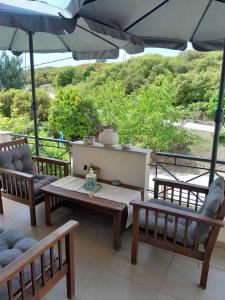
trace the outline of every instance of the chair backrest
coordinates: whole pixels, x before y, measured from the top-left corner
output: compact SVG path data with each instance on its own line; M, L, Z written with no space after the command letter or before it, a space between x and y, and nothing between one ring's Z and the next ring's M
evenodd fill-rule
M21 146L25 144L28 144L28 142L26 138L23 139L15 140L8 142L0 143L0 151L9 151L16 148Z
M0 167L5 169L9 169L30 174L34 174L33 166L33 162L30 149L26 139L20 139L22 140L11 141L13 142L0 143Z

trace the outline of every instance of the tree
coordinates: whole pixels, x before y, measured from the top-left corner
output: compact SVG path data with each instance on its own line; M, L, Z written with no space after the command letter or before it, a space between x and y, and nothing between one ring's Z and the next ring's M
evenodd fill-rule
M0 92L0 112L2 116L7 117L11 117L11 105L13 104L13 100L17 92L17 90L15 89L9 89L9 90L4 92Z
M21 90L14 90L16 91L14 95L13 102L11 106L11 113L14 118L16 118L19 116L27 116L31 119L33 118L32 107L32 99L31 94L29 91ZM38 106L38 118L40 122L43 122L48 120L48 115L50 107L50 99L47 92L43 91L44 90L37 89L36 91L36 95Z
M22 88L24 85L24 73L22 67L22 59L20 58L15 56L9 57L6 52L3 52L0 58L0 89L3 90L7 90L11 88Z
M53 131L58 133L62 131L64 135L64 138L72 140L75 139L82 138L87 135L94 135L98 132L100 127L100 123L97 111L91 102L82 98L82 91L78 87L68 86L63 88L59 89L58 93L52 103L50 111L49 120L50 126Z

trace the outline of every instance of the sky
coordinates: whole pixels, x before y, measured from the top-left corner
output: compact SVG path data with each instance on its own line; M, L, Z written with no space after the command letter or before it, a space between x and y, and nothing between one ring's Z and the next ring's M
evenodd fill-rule
M34 54L34 62L37 68L38 67L42 67L51 66L56 67L69 66L73 66L81 64L90 63L94 63L95 61L96 60L92 60L84 61L86 60L78 61L77 61L73 59L71 54L69 53L56 53L54 54ZM127 60L132 57L139 56L143 55L147 53L157 53L163 55L169 56L173 56L178 55L181 51L163 49L157 48L149 48L144 50L146 51L144 52L136 55L132 55L132 56L125 53L126 52L122 50L121 49L119 58L114 60L108 60L109 62L113 61L114 62L118 62L122 61ZM22 55L23 61L23 67L29 67L29 54L24 54ZM57 62L52 62L57 60L61 60L62 59L64 60ZM44 65L39 65L42 64Z

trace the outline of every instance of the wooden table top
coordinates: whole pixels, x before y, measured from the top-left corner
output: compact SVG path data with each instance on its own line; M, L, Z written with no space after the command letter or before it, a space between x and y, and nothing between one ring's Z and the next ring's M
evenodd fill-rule
M81 202L87 204L96 206L102 208L113 210L123 210L127 208L127 205L121 202L118 202L104 198L98 197L94 195L91 195L79 192L61 188L62 187L51 186L53 185L48 185L40 189L44 192L48 194L53 195L67 199L71 202L77 203ZM140 187L131 186L129 185L121 184L117 187L125 188L138 191L142 194L142 198L143 197L144 189ZM98 179L98 182L107 183L107 184L111 184L111 182L106 180ZM84 178L84 176L78 175L76 173L75 177Z

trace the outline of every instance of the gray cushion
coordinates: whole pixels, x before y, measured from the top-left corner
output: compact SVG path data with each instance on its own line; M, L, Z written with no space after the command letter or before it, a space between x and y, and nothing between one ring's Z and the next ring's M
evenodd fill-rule
M15 230L5 230L0 227L0 269L2 269L29 249L37 243L37 241L31 238L24 237L23 235L19 233ZM14 293L18 291L20 287L19 280L19 273L12 279L12 287ZM8 300L7 284L0 287L0 300ZM27 267L24 271L24 275L25 283L27 283L31 280L31 276L30 267ZM40 259L36 259L35 263L36 277L41 271L41 266ZM44 254L45 256L45 265L48 266L50 262L49 252L48 252Z
M15 166L13 164L12 159L12 155L11 151L0 151L0 167L3 168L8 169L15 170Z
M33 174L33 163L30 148L28 144L25 144L21 146L11 150L12 156L12 161L15 168L15 170L22 172Z
M184 211L187 211L195 213L195 211L189 208L180 206L180 205L163 200L155 199L151 199L153 200L145 201L151 203L158 204L163 206L170 207ZM178 219L177 232L177 242L182 243L184 242L185 226L185 219L180 218ZM167 236L172 239L173 237L175 225L175 217L171 216L168 216L167 227ZM165 214L161 213L158 214L157 233L163 235L164 234L165 222ZM149 219L148 221L149 227L147 228L151 231L154 231L155 225L155 214L152 210L149 215ZM144 229L146 216L144 208L143 210L142 208L140 211L140 218L139 216L140 223L140 227ZM191 234L192 232L188 229L187 243L190 247L194 242L193 237ZM191 223L192 222L189 222L189 228Z
M8 151L0 151L0 167L18 171L27 173L32 174L33 174L33 165L32 158L29 146L28 144L25 144L21 146Z
M203 204L198 213L204 216L210 217L212 218L216 218L219 210L224 200L224 178L222 177L218 177L218 178L214 180L210 186L209 191L207 195ZM212 226L201 224L199 230L199 242L204 243L206 242L210 231ZM192 222L190 229L192 231L192 235L196 234L195 233L196 227L196 222Z
M34 175L34 195L36 196L41 194L42 193L40 189L45 186L57 180L58 178L54 176L44 175Z

